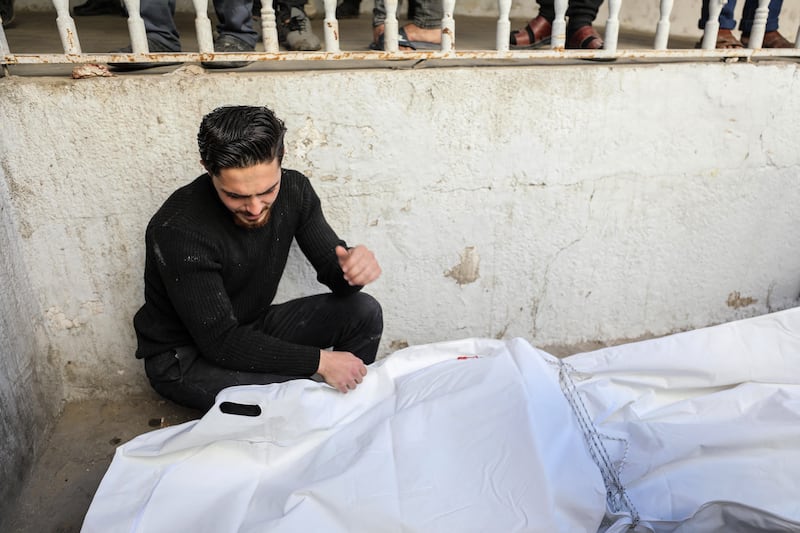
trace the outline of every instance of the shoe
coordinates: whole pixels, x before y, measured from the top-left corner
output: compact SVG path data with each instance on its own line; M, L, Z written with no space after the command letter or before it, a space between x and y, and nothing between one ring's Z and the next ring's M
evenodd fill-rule
M424 41L413 41L409 39L405 28L401 27L398 33L398 48L403 49L403 48L413 50L441 50L441 45L442 44ZM384 36L383 32L378 36L377 40L370 44L369 48L372 50L383 51L385 46Z
M530 20L523 29L512 32L509 40L511 48L518 49L533 49L545 47L551 43L552 24L544 17L540 15Z
M337 6L335 14L337 19L355 19L360 17L360 0L344 0L341 4Z
M777 31L771 31L765 33L761 48L794 48L794 45ZM741 46L747 47L749 43L750 34L744 34L743 32L741 40Z
M296 51L315 51L321 49L321 42L312 31L310 21L304 12L300 9L296 7L292 7L287 17L280 17L278 24L278 28L279 42L289 50Z
M222 35L214 42L214 48L215 52L228 53L235 52L251 52L255 51L255 47L246 43L240 39L231 35ZM217 61L215 62L202 62L201 64L204 68L211 69L228 69L241 68L250 64L252 61Z
M126 63L108 63L110 70L124 72L142 70L158 67L167 66L172 66L182 64L179 62L130 62ZM180 48L174 49L155 41L147 39L149 52L181 52ZM132 46L129 45L125 47L111 53L132 53Z
M72 9L73 16L88 16L111 15L127 16L127 12L123 5L117 0L86 0L83 4L77 5Z
M573 32L569 36L566 43L566 49L598 50L603 48L604 42L602 38L596 30L590 25L586 25L578 28Z
M15 15L14 8L14 0L0 0L0 18L2 18L2 27L5 28L10 27L14 22Z

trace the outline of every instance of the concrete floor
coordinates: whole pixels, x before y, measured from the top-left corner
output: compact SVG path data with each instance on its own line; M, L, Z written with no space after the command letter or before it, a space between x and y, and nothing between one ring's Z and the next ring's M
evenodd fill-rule
M84 518L95 492L112 459L117 447L142 433L199 418L203 414L160 399L154 395L146 398L126 398L118 401L96 400L67 404L56 425L42 456L37 461L33 472L23 487L22 492L10 516L3 518L4 533L66 533L79 532Z

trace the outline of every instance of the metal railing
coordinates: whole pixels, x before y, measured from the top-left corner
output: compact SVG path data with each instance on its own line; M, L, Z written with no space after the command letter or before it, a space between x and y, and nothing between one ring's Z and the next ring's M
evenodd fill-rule
M800 57L800 30L797 34L793 49L762 49L767 19L769 0L759 0L749 42L747 48L715 49L719 26L718 17L727 0L710 0L710 18L705 27L701 47L697 49L667 49L673 0L660 0L660 17L655 23L653 48L619 49L619 16L622 0L606 0L609 15L605 22L604 48L600 50L565 50L567 0L555 0L555 15L550 48L534 50L512 50L509 45L511 0L498 0L498 18L496 28L496 47L490 50L461 50L456 47L455 0L443 0L442 38L440 50L400 51L397 37L399 26L396 14L399 0L386 0L385 51L345 51L341 49L339 23L335 16L337 0L324 0L324 50L314 52L280 51L275 15L270 1L264 2L260 15L264 52L218 53L214 51L211 21L208 16L208 0L193 0L198 52L150 53L143 21L139 13L139 0L123 0L129 14L128 23L132 53L82 54L78 32L69 11L69 0L52 0L58 15L56 19L64 54L37 54L15 53L9 47L4 30L0 26L0 65L113 63L146 62L156 63L234 61L259 62L277 61L396 60L421 59L460 60L548 60L583 59L614 60L618 59L663 60L711 58L744 58L748 60L777 57Z

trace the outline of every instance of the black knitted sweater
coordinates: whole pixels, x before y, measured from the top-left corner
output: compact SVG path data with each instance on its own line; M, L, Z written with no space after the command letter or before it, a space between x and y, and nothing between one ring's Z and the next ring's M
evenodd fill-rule
M279 193L271 208L270 219L265 226L253 229L236 226L232 215L220 200L207 173L173 193L152 218L146 229L145 302L133 319L138 342L137 358L146 358L180 346L196 345L202 357L219 366L236 370L310 376L317 371L320 348L289 343L266 334L257 327L274 299L294 239L317 272L317 279L337 294L349 294L360 290L345 281L334 251L337 245L347 246L334 232L323 217L319 199L307 178L299 172L283 169Z

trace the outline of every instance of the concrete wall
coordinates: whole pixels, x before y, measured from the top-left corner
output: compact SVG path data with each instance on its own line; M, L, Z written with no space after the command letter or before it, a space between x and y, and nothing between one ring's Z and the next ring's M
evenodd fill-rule
M0 225L0 345L0 481L0 530L23 479L44 442L45 436L60 405L61 387L53 371L60 366L60 362L50 360L41 327L42 320L34 293L28 281L27 268L22 258L19 243L20 238L9 196L6 165L0 164Z
M800 289L800 185L798 67L795 63L730 64L708 63L642 66L599 64L545 67L202 74L190 66L171 74L83 80L0 78L1 154L21 254L9 268L15 277L27 271L31 286L20 294L45 332L50 350L35 357L60 372L66 400L136 393L147 389L141 362L135 360L131 317L142 302L143 233L147 220L169 193L201 172L194 138L201 115L222 104L269 104L289 125L286 165L307 172L322 199L329 221L349 243L368 243L381 260L385 275L369 289L384 305L386 325L382 354L402 346L465 337L523 337L542 347L660 335L796 306ZM320 290L299 255L291 261L279 299ZM35 348L25 328L7 334L31 364Z

